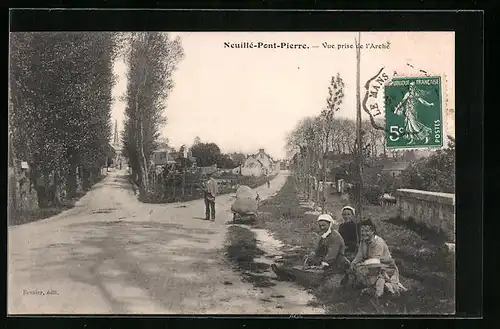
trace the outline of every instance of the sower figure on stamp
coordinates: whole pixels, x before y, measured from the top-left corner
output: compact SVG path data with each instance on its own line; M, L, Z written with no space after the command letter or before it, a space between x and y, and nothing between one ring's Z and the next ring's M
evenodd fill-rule
M206 211L205 212L205 219L215 221L215 198L217 194L217 183L213 177L209 173L207 179L204 183L203 187L205 206Z
M312 287L320 285L326 279L334 274L347 274L350 266L350 263L344 255L345 244L343 238L334 228L334 220L329 214L323 214L318 217L318 224L322 234L315 251L311 252L306 258L302 269L293 267L279 266L275 264L271 265L271 268L280 279L295 281L303 285ZM346 284L348 277L346 275L341 283Z
M432 132L432 129L426 126L418 120L417 115L416 103L417 101L426 106L433 106L434 104L426 101L422 98L424 91L420 90L415 86L415 82L411 82L408 91L404 96L400 103L396 107L393 114L404 116L404 138L409 139L408 145L413 144L417 140L424 140L427 145L429 138Z

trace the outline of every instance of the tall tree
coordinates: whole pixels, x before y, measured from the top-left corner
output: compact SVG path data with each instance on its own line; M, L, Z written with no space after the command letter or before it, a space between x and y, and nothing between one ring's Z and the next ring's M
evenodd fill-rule
M160 128L166 123L166 117L162 114L166 107L166 100L174 85L172 75L178 63L184 57L180 39L171 40L168 33L158 32L140 32L129 34L128 43L128 51L125 56L128 66L127 107L125 111L126 121L124 126L123 139L125 154L129 160L134 178L141 186L148 190L149 186L148 173L151 154L157 146Z
M96 161L103 154L108 143L111 131L110 124L111 89L114 81L112 66L117 49L117 35L112 33L98 32L86 33L52 32L48 33L11 33L11 49L10 86L12 105L10 116L12 137L17 154L25 159L30 164L32 179L45 178L45 189L38 191L42 198L46 194L49 182L46 178L52 177L56 191L65 181L67 194L70 198L76 190L76 168L83 164L96 166Z
M339 73L334 77L332 77L328 89L327 105L326 109L321 112L320 119L321 120L323 143L324 147L322 155L322 175L321 179L325 182L327 181L327 175L328 171L326 167L326 158L330 150L331 136L335 133L332 129L333 127L332 123L334 119L334 114L339 110L344 98L344 91L345 85Z
M193 145L196 145L201 143L202 142L200 137L198 136L196 136L194 140Z

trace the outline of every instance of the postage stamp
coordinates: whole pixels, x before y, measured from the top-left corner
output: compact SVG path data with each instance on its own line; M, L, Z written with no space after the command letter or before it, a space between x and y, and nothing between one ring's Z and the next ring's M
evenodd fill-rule
M443 147L443 125L441 104L442 100L441 78L437 76L430 77L401 77L393 78L388 84L384 86L385 95L386 139L386 144L388 148L412 148Z

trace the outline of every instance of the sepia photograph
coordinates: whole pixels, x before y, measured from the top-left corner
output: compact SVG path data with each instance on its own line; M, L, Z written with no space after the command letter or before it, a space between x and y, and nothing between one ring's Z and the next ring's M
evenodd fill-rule
M187 32L183 31L93 32L10 32L9 37L7 315L146 315L368 315L455 315L455 32L362 31L342 32Z

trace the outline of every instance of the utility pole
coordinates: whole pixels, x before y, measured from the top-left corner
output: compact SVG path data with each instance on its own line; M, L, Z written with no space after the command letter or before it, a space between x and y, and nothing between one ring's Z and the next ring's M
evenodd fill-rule
M356 55L357 65L356 88L356 97L357 117L356 124L357 153L356 160L357 158L358 178L358 194L357 207L358 220L361 221L363 217L362 214L363 181L362 172L363 174L363 163L362 159L363 155L362 144L362 135L361 131L362 127L361 113L360 90L360 32L358 32L358 37L356 42Z

